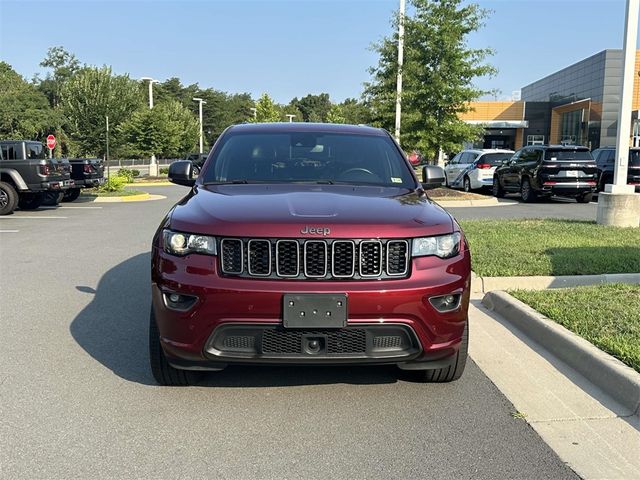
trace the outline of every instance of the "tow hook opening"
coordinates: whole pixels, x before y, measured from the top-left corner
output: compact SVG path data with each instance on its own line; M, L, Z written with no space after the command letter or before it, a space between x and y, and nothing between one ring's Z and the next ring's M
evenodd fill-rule
M323 336L314 335L310 336L304 336L302 340L302 344L303 352L310 355L315 355L323 353L326 353L326 338Z

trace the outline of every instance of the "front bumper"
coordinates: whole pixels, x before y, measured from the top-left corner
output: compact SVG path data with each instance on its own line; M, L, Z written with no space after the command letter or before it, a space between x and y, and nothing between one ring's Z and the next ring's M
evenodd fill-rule
M299 281L234 278L221 276L217 270L217 257L192 254L183 258L171 256L154 246L152 265L152 293L153 307L162 345L168 360L174 367L189 369L220 369L229 364L398 364L410 368L452 357L458 350L467 320L470 285L470 258L468 250L453 258L444 260L434 257L413 258L410 277L402 279L357 281ZM284 293L346 293L348 300L348 314L346 327L338 329L285 329L282 325ZM452 312L440 313L429 302L429 297L459 292L462 296L459 307ZM197 297L195 305L187 311L178 311L167 308L162 293L175 293ZM309 350L309 341L318 341L319 349Z

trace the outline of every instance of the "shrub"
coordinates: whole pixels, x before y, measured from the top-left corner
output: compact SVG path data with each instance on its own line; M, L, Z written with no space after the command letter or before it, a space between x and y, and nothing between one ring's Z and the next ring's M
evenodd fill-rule
M112 176L106 180L105 183L97 189L101 192L114 192L123 191L124 185L128 181L122 176Z
M130 171L134 178L135 177L139 177L140 175L140 171L136 169L131 169Z
M167 167L162 167L161 169L160 167L159 173L162 175L168 175L169 171L169 168Z
M122 168L118 171L117 176L123 179L124 179L125 183L133 183L134 175L134 171L132 170L124 169Z

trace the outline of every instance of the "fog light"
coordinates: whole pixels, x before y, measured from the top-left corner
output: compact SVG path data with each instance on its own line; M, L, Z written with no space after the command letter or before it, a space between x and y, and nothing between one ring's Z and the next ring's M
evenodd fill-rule
M170 309L178 311L187 311L193 307L197 301L197 297L195 296L173 293L163 293L163 298L165 306Z
M449 294L429 298L429 301L434 308L439 312L443 313L455 310L459 308L461 299L461 294Z

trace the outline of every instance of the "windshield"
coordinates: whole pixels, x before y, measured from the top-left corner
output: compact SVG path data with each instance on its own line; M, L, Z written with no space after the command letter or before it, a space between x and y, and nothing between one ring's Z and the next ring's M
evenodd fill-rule
M204 174L204 183L293 183L298 182L359 184L411 188L415 188L415 181L405 160L390 138L383 136L313 132L278 133L244 133L227 135L216 149L212 160Z
M545 160L558 161L593 161L593 158L591 154L588 150L574 150L568 149L564 150L560 149L555 150L551 149L547 149L545 153Z
M502 164L503 160L508 160L513 156L513 152L509 153L492 153L483 155L479 160L478 163L482 163L489 164L493 166L497 166Z

